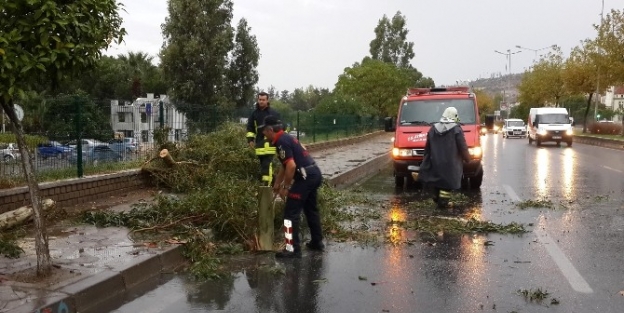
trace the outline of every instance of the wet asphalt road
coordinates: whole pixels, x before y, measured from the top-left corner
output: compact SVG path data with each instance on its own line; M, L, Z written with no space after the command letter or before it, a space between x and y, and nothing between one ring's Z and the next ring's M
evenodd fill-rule
M418 241L418 235L391 226L388 235L400 243L363 246L357 244L331 243L325 253L305 252L302 259L278 263L285 274L279 275L266 268L251 266L228 279L217 282L197 283L183 275L162 275L160 285L123 305L113 312L482 312L624 312L624 259L624 152L579 144L571 148L528 145L526 139L504 139L499 135L483 136L485 179L480 192L466 194L477 204L449 211L444 214L476 218L504 224L515 222L524 223L529 232L523 235L481 234L450 235L439 233L434 244ZM386 221L404 216L403 208L411 202L422 200L425 195L419 189L395 190L389 169L364 183L361 188L388 202L381 211ZM551 295L540 303L528 301L516 292L520 289L532 290L543 289ZM515 205L528 200L552 202L556 208L536 208L520 209ZM275 264L269 255L247 257L248 264ZM560 304L550 304L554 297ZM489 240L494 245L484 245Z

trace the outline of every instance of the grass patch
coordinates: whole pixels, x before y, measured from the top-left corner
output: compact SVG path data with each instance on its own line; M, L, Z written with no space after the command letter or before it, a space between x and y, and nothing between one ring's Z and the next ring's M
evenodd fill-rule
M103 174L114 173L125 170L134 169L138 169L144 161L142 160L99 164L96 166L84 166L83 171L84 176ZM77 167L74 165L70 167L54 169L48 169L37 172L36 175L38 182L46 182L70 179L77 177ZM18 187L27 185L24 175L19 174L17 175L0 176L0 189L6 189ZM21 170L21 161L18 161L15 165Z
M18 237L14 234L0 233L0 255L9 258L19 258L24 251L21 247L18 246L16 242L17 238Z

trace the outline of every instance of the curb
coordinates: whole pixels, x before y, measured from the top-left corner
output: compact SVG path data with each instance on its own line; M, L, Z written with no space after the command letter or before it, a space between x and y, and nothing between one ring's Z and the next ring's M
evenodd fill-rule
M390 156L390 151L367 161L361 164L356 167L329 179L329 183L331 187L338 188L345 188L362 179L376 174L386 167L387 165L391 163L392 159Z
M157 254L144 255L143 259L126 265L119 270L106 270L73 283L57 289L49 290L57 295L41 299L36 303L37 307L33 307L32 303L13 309L11 313L33 313L48 312L71 313L88 313L107 312L122 304L129 292L138 288L145 284L155 285L160 274L174 270L186 262L182 254L182 245L167 247Z
M579 143L583 144L603 147L621 150L624 150L624 141L619 140L615 140L600 138L585 136L574 136L573 139L574 143Z

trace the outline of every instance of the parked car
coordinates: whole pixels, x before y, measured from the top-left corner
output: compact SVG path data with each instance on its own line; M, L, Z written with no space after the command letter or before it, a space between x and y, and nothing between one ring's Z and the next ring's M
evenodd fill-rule
M298 134L299 136L300 137L305 137L305 132L294 130L293 130L289 132L290 135L296 137L297 137Z
M106 144L100 144L83 150L82 156L82 160L83 164L97 165L101 163L112 162L118 162L123 160L123 156L113 150ZM70 156L69 160L73 163L77 163L77 151L74 151Z
M37 149L39 156L45 159L52 157L55 157L60 159L68 157L75 150L69 146L63 145L56 141L50 141L50 142L38 144Z
M17 149L17 144L13 143L0 143L0 148L2 157L2 161L6 162L13 161L19 159L21 155L20 155L18 147Z
M92 139L82 139L81 142L83 151L84 151L97 145L104 145L107 143L102 142ZM65 145L74 149L77 149L77 142L76 140L72 140Z
M115 139L111 140L108 144L110 148L116 152L121 154L123 155L129 153L136 153L138 150L138 143L136 139L134 138L125 138L121 139Z

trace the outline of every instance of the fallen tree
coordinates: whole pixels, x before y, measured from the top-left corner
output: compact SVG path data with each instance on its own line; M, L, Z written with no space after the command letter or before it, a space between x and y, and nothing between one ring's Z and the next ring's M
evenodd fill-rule
M19 225L31 219L34 215L34 211L32 206L24 206L17 209L0 214L0 231ZM53 208L55 206L55 202L51 199L46 199L42 201L43 211Z

